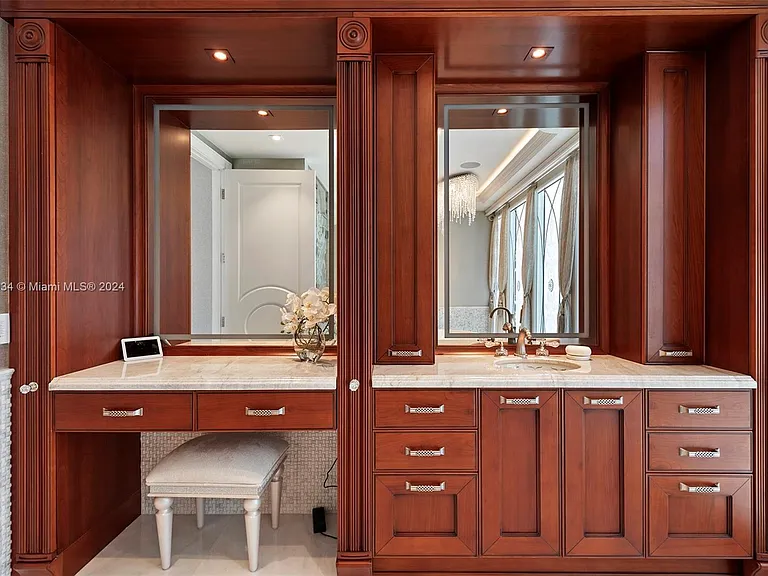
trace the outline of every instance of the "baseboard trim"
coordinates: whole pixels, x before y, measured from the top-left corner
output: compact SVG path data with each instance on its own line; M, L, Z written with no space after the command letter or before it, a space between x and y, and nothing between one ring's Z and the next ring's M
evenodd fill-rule
M337 576L372 576L373 572L372 559L369 553L342 552L338 552L336 564Z
M132 522L140 515L141 490L137 490L123 503L109 512L101 522L94 525L84 534L68 547L60 552L50 565L50 570L54 576L74 576L107 545L113 540ZM38 576L30 574L29 576ZM28 576L24 574L20 576Z

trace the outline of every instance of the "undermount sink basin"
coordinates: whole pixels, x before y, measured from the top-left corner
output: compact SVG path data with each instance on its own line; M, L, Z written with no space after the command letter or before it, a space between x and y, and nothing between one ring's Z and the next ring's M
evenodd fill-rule
M544 357L534 357L524 358L513 356L501 358L494 361L494 366L504 369L511 369L523 371L546 372L564 372L581 368L580 365L574 362Z

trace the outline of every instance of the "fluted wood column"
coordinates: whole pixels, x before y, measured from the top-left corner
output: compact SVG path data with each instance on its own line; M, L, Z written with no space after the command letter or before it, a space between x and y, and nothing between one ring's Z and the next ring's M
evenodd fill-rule
M56 550L56 478L54 462L55 445L52 421L52 397L46 389L55 370L55 292L20 290L18 285L32 282L55 283L54 250L56 234L55 223L54 114L55 110L54 59L55 28L52 22L42 19L14 21L13 31L10 94L10 224L10 280L14 283L10 295L12 330L10 363L16 371L13 377L12 400L13 564L19 574L45 574L44 564L53 558ZM38 382L38 390L21 395L20 385Z
M362 576L371 573L372 494L371 489L371 444L372 410L371 373L373 359L373 202L372 129L373 99L370 20L366 18L339 18L337 22L338 202L338 269L339 331L337 395L338 401L338 496L339 516L338 573L343 576Z

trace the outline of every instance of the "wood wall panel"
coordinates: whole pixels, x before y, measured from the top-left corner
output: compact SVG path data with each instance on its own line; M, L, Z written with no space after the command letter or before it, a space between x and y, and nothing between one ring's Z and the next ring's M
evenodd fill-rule
M367 576L371 574L371 551L373 520L372 497L372 457L373 397L371 386L373 355L373 315L370 303L373 292L373 219L374 211L373 188L373 81L370 48L370 20L363 18L339 18L337 24L338 37L337 48L338 193L338 276L339 328L337 402L338 426L338 508L339 536L337 562L337 573L342 576Z
M431 55L377 55L376 60L376 267L376 359L377 363L434 364L435 334L435 296L436 146L434 59Z
M55 280L55 257L52 249L55 239L55 133L54 129L55 99L55 26L48 20L15 20L11 36L10 123L10 188L9 203L10 275L14 282L52 284ZM55 324L55 292L12 290L10 297L10 312L13 318L10 363L14 368L12 399L12 501L13 561L39 562L51 559L56 549L55 519L56 511L55 475L51 474L55 459L52 425L52 397L47 391L47 384L56 373ZM38 392L26 395L19 394L19 385L32 381L40 383Z
M675 359L662 356L662 351L692 353L681 361L700 365L704 360L705 164L705 60L703 53L651 53L646 55L646 139L645 143L647 243L647 342L646 361L667 363Z
M160 309L160 332L164 334L191 334L191 165L190 161L191 147L190 130L172 112L163 110L159 115L159 180L160 218L162 224L160 234L160 267L159 271Z

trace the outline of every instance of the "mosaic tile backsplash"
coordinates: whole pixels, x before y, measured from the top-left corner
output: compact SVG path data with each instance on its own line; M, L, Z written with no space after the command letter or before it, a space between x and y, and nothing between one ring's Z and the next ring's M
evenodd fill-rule
M270 433L285 439L290 445L284 468L281 514L310 514L313 507L323 506L328 511L337 511L337 488L322 488L326 474L337 455L336 431L302 431L298 432L278 432ZM141 438L142 513L151 515L155 512L151 499L147 497L146 476L162 458L184 442L202 434L190 433L142 433ZM228 499L208 499L205 508L207 514L239 514L243 512L241 501ZM178 514L195 514L195 500L179 498L174 503L174 512ZM271 509L269 490L266 490L261 512L269 513ZM327 485L337 485L337 467L333 467Z

